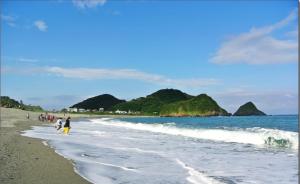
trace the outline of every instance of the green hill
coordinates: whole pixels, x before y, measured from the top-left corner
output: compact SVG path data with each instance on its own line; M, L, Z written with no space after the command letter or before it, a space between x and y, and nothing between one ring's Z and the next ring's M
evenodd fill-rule
M19 102L15 100L10 98L7 96L1 96L1 107L12 108L21 108L22 106Z
M237 116L245 116L256 115L263 116L261 115L266 115L265 113L257 109L255 105L251 102L247 102L247 103L239 107L239 109L232 115Z
M179 90L175 89L161 89L145 97L141 97L127 102L123 100L120 100L110 95L106 94L90 98L72 106L71 107L86 109L95 109L104 108L105 111L117 111L117 110L129 112L133 114L151 115L172 116L213 116L224 115L222 116L231 115L227 111L220 107L212 98L205 94L202 94L195 97L187 94Z
M121 100L111 95L107 94L103 94L103 95L96 96L91 98L89 98L83 101L73 105L71 108L75 108L90 109L95 109L104 108L105 111L110 110L111 110L112 106L113 106L120 103L125 102L126 102L125 100Z
M178 101L186 100L192 98L192 96L175 89L163 89L148 95L148 96L135 99L128 102L118 104L113 107L114 110L131 111L137 112L141 112L143 114L148 114L152 115L155 114L159 114L162 107L166 104L172 103Z
M0 101L1 107L11 108L15 108L24 110L35 111L43 111L43 110L40 106L26 105L22 103L22 101L19 102L7 96L1 96Z
M222 109L212 98L205 94L202 94L187 100L164 105L160 112L161 117L162 116L207 116L226 115L231 115L225 111L227 110Z

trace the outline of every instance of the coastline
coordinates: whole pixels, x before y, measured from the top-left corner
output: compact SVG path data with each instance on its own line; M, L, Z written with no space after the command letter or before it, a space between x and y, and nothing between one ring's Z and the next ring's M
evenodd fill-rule
M76 162L75 170L83 177L94 183L193 183L238 183L242 182L275 183L283 183L292 184L297 182L296 174L297 148L293 148L298 144L296 128L296 116L288 118L282 117L269 117L269 119L251 116L226 119L220 118L207 118L153 119L149 118L143 119L128 119L123 120L106 118L92 119L88 121L84 119L72 122L72 133L68 136L60 136L52 126L37 126L32 130L26 131L26 136L49 140L49 144L55 148L56 152ZM283 130L276 128L283 124L291 118L294 125ZM158 168L169 168L165 171L157 173ZM250 126L244 126L242 122L251 122ZM271 124L279 121L283 123ZM243 162L234 162L239 159ZM233 177L237 175L241 176L239 178ZM284 167L286 172L281 172ZM274 163L274 159L280 161ZM258 178L258 174L263 176Z
M16 109L1 108L0 140L0 183L4 184L7 183L72 183L74 184L89 183L89 182L77 174L74 170L72 161L66 159L55 152L54 149L44 145L43 140L39 139L26 137L21 135L22 131L29 129L33 126L44 126L43 122L38 121L38 116L41 112L33 112ZM26 114L30 113L30 120L26 119Z

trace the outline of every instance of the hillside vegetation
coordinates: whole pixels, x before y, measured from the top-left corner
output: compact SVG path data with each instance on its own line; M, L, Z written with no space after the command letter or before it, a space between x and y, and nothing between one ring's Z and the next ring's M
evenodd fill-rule
M95 109L104 108L105 111L110 110L115 105L120 103L125 102L125 100L121 100L109 94L102 94L104 95L100 95L90 98L89 98L83 101L73 105L71 108L75 108L90 109Z
M239 108L234 114L234 116L242 116L257 115L261 116L266 115L265 113L257 109L255 105L251 102L247 102L247 103L239 107Z
M89 110L104 108L104 111L111 113L110 111L114 111L116 113L124 113L146 115L174 116L178 117L185 116L230 116L231 114L218 105L218 103L212 98L206 94L201 94L197 96L193 96L176 89L162 89L144 97L137 98L126 102L125 100L120 100L111 95L107 94L96 96L85 100L70 107L74 107ZM252 102L249 102L244 105L239 108L239 109L234 115L238 116L241 115L265 115L264 113L258 110Z
M40 106L36 106L23 104L23 102L21 101L19 102L15 100L10 98L7 96L1 96L0 101L1 107L12 108L20 109L24 110L33 111L43 111L43 110Z
M135 99L128 102L121 103L114 106L113 109L116 110L129 111L140 112L143 114L159 114L161 110L162 107L167 104L179 101L186 100L192 98L192 96L175 89L163 89L148 95L148 96Z
M202 94L188 100L182 101L177 102L165 105L163 107L160 113L160 115L165 116L216 116L220 115L225 116L230 115L227 111L220 107L212 98L205 94Z

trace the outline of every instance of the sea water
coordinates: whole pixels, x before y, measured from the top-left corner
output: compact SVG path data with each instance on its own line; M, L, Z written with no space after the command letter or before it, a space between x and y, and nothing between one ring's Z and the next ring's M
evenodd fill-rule
M223 183L232 184L236 183L253 184L283 184L298 183L298 115L286 115L284 116L260 116L238 117L193 117L175 118L157 117L141 118L137 117L131 118L110 118L86 119L70 123L72 127L69 136L58 133L53 126L36 126L31 130L25 131L23 135L46 140L48 145L54 148L57 153L73 161L75 171L90 182L102 184L116 183L141 184L179 184L183 183L202 184L216 184Z

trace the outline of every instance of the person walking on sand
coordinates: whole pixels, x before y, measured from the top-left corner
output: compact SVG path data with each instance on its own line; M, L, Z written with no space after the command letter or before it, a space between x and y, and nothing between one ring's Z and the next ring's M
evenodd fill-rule
M28 112L26 117L27 117L28 120L30 117Z
M68 117L66 120L65 124L64 125L64 133L67 134L68 134L71 127L70 126L70 119L72 118Z

